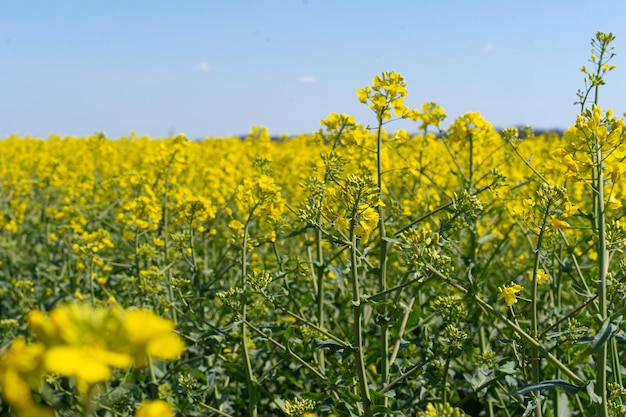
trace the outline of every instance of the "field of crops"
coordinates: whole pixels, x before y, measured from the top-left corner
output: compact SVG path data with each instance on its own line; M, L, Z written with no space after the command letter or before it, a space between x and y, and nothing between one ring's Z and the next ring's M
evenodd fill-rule
M247 137L188 141L183 134L163 140L134 136L110 139L101 134L80 138L54 136L44 139L12 136L0 140L0 323L3 353L0 360L1 414L21 416L381 416L624 416L624 333L621 328L626 293L625 226L619 221L624 216L626 157L624 120L599 107L597 91L610 66L612 36L600 33L594 39L593 69L583 69L585 87L579 92L581 115L562 136L507 129L499 133L479 113L467 113L441 129L446 112L434 102L411 110L403 103L408 90L401 75L391 72L376 76L371 85L358 90L356 99L372 109L372 120L357 121L345 114L330 114L315 134L272 140L264 127L253 127ZM414 120L416 134L392 130L394 117Z

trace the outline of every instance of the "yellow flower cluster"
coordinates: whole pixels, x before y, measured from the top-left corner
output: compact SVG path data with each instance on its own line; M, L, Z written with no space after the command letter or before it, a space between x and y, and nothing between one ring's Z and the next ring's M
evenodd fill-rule
M78 301L56 307L48 314L36 310L31 312L28 317L30 328L38 341L29 344L20 338L15 339L8 349L2 353L0 361L0 382L5 400L12 405L18 416L38 415L29 413L42 411L43 415L52 415L33 401L30 391L38 387L45 375L56 374L75 379L80 392L86 394L95 384L109 380L114 368L141 367L148 365L149 358L172 360L180 356L184 350L182 339L174 333L173 321L162 318L149 311L140 309L124 310L118 306L96 307Z
M381 120L390 120L392 111L396 116L400 116L404 114L409 110L404 102L404 98L408 95L404 78L399 73L393 72L383 72L382 76L376 75L372 81L372 85L357 89L357 94L359 101L369 106Z
M620 146L626 141L626 132L624 128L624 118L616 118L611 108L605 114L600 106L594 105L577 117L576 124L568 128L563 137L564 144L553 151L552 156L568 169L568 176L578 182L589 178L591 169L597 162L593 156L599 150L608 156L603 162L611 167L612 174L611 179L615 184L619 179L622 169L623 151Z
M332 187L327 190L327 203L323 210L325 215L333 224L336 229L342 232L347 232L352 228L355 235L366 242L379 221L379 215L376 208L383 203L379 199L376 187L371 178L351 175L346 178L345 184L341 187Z
M242 184L238 185L236 193L236 199L237 209L245 220L253 214L267 219L276 220L282 213L284 209L285 201L281 195L281 190L272 177L263 174L253 179L244 179Z
M467 415L460 409L452 406L448 403L439 403L435 405L428 403L424 412L420 412L417 417L463 417Z

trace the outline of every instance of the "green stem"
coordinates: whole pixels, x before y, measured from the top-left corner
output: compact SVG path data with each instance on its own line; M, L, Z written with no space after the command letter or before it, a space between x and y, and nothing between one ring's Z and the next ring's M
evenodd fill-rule
M294 313L278 304L274 304L275 307L281 311L305 325L320 333L339 344L343 348L349 350L353 349L351 345L340 338L336 336L331 333L299 315Z
M319 327L323 328L325 325L325 307L324 302L325 298L324 285L324 276L326 269L324 258L322 242L323 235L321 227L319 225L315 230L316 254L317 304L317 317ZM334 139L330 154L333 155L346 126L342 124ZM317 353L317 359L321 372L325 373L325 354L323 349L319 349ZM324 186L326 186L330 180L330 174L327 167L324 176ZM322 224L323 215L320 213L317 220L318 225ZM323 191L320 197L320 205L323 202L325 194Z
M261 337L267 340L274 345L293 358L323 381L327 381L327 377L298 355L291 351L289 347L282 344L246 320L245 323L248 326Z
M200 402L197 402L198 405L208 410L221 416L228 417L232 417L231 415L221 411L204 403Z
M551 199L549 199L546 205L541 227L538 237L536 246L534 249L535 254L533 270L533 275L531 295L531 335L535 340L539 340L538 315L538 308L537 304L538 300L538 272L540 261L540 254L544 235L548 218L550 213ZM540 364L539 351L537 347L533 347L531 353L532 382L536 385L540 383ZM542 410L539 404L535 409L535 417L542 417ZM538 397L541 393L537 392L534 394Z
M168 206L170 179L171 170L177 153L176 150L171 156L167 166L165 177L162 211L162 228L161 233L164 244L163 247L164 261L167 266L170 261L169 257L168 238L169 219ZM166 282L168 291L169 302L173 303L174 298L173 287L171 283L172 273L169 268L165 273ZM171 309L171 317L175 324L178 324L177 313L175 309Z
M516 154L523 163L545 184L549 184L549 181L531 164L529 160L522 156L515 144L511 142L509 142L512 148Z
M93 260L89 258L88 263L89 266L87 275L88 285L90 296L90 300L91 306L95 306L95 290L93 282L94 281L93 276Z
M380 309L380 314L382 318L380 325L380 342L381 382L382 387L387 384L389 379L389 359L388 355L389 347L389 339L388 335L389 327L387 321L387 306L386 304L387 298L384 294ZM378 289L379 293L384 293L387 289L387 258L388 248L386 238L384 206L380 203L378 207L379 223L380 254L379 259ZM379 114L378 120L377 141L377 179L379 199L382 203L383 177L383 169L382 158L383 144L382 135L383 115ZM387 396L383 400L383 405L387 406Z
M400 325L392 353L389 361L390 365L394 363L400 348L403 334L404 334L409 317L410 314L413 308L414 303L416 298L416 293L420 290L417 288L409 301Z
M424 361L415 365L407 371L400 375L379 391L379 394L383 394L389 391L404 380L413 374L421 369L431 361L431 358Z
M554 301L557 311L563 311L561 287L562 278L562 272L555 266L553 266L552 273L554 280L553 293ZM559 392L555 390L552 395L553 401L553 414L560 417L564 412L563 408L567 405L567 401L563 402L560 400L561 396ZM555 327L559 333L562 329L561 323L558 319L556 323L548 327ZM562 258L564 253L562 244L559 248L559 255L557 259ZM556 379L561 379L561 373L557 368L555 375ZM560 347L556 346L555 355L560 356ZM546 334L546 330L543 330L542 335ZM553 264L554 265L558 264L558 260Z
M357 263L358 263L356 246L357 244L357 238L354 232L355 224L353 215L350 230L351 246L350 250L351 262L352 294L353 326L354 351L356 358L356 363L360 393L365 417L373 417L370 407L371 401L367 379L365 364L365 360L364 347L362 337L362 324L361 313L360 294Z
M606 233L604 199L603 155L601 146L596 137L596 166L595 168L596 184L594 196L595 202L595 219L598 236L597 243L598 277L597 290L599 306L599 313L603 323L608 317L607 296L608 250L606 244ZM607 372L606 368L608 353L608 344L604 343L598 351L596 362L596 379L595 392L602 399L601 403L596 404L596 414L600 417L608 417L607 394Z
M246 297L247 281L247 244L250 222L252 218L252 213L246 222L244 229L241 257L241 264L242 280L241 285L244 296L241 315L242 315L241 328L242 348L245 366L245 370L248 393L248 415L251 417L257 417L256 386L255 387L256 382L253 375L251 362L247 344L248 340L246 320L247 322L247 301Z
M324 277L325 269L322 242L322 235L321 231L318 227L315 231L316 247L316 262L317 284L317 317L319 326L324 328L325 322L325 311L324 300L325 296L324 289ZM319 349L317 353L317 359L321 372L325 373L325 357L323 349Z
M83 417L91 417L96 412L97 404L95 400L95 397L98 391L97 386L92 384L90 385L84 398L83 405Z
M484 326L481 326L479 330L479 337L481 349L483 353L491 350L489 344L488 344ZM487 401L488 407L488 417L494 417L494 410L492 401ZM479 386L476 390L478 393L483 386ZM491 383L495 378L487 382ZM457 404L455 406L459 407L461 405Z
M449 372L451 357L448 353L446 358L443 373L442 389L442 393L441 397L444 404L448 402L447 384L447 380Z

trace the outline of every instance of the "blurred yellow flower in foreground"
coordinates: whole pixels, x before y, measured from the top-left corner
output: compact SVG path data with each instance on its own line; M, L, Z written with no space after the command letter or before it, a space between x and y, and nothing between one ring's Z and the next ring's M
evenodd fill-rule
M107 380L111 377L113 368L141 367L149 365L149 358L174 360L184 352L184 342L174 331L174 323L170 320L162 318L150 311L140 309L124 310L116 304L95 307L78 300L55 308L46 314L38 310L31 311L28 316L30 328L38 341L29 345L21 338L15 339L9 348L0 354L0 383L4 399L15 409L18 416L53 416L47 409L35 403L30 394L31 389L36 389L45 375L52 373L76 379L78 390L85 395L93 385ZM160 416L169 414L141 414Z
M174 413L170 405L166 401L160 400L155 400L153 401L147 400L142 402L137 410L134 415L134 417L174 417Z

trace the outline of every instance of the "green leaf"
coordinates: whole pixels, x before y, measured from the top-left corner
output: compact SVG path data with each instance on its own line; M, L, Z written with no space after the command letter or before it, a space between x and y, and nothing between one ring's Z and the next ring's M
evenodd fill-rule
M516 363L513 361L509 361L501 365L497 370L506 374L511 374L515 373L516 367Z
M539 406L539 401L537 400L541 400L543 397L540 396L539 398L533 399L529 402L525 411L522 417L527 417L531 415L535 409Z
M481 246L493 238L497 238L498 236L497 234L493 233L491 234L487 234L479 238L477 243L478 243L479 246Z
M381 239L390 243L402 245L404 244L404 241L400 239L388 237L386 236Z
M371 409L372 413L373 413L378 416L379 415L390 415L394 414L394 411L387 407L382 406L378 405L374 405Z
M304 399L309 399L315 401L319 403L327 403L334 404L333 400L329 397L327 393L321 392L308 392L304 391L299 395Z
M591 298L595 295L591 294L588 289L578 285L574 284L572 284L572 288L576 294L580 295L587 298Z
M626 343L626 338L620 335L616 335L614 336L616 340L619 345L625 345Z
M586 387L586 390L592 403L596 403L601 404L602 402L602 398L598 395L595 392L595 380L593 380L588 383Z
M285 329L284 333L283 331L283 341L285 345L289 345L289 341L292 336L294 332L294 326L288 326Z
M568 383L562 380L546 380L537 384L533 384L527 385L514 392L514 395L523 395L529 392L534 391L540 391L545 389L556 388L561 388L572 394L577 394L580 390L580 388L574 385Z
M314 350L321 349L328 349L332 351L332 352L336 352L344 350L344 347L340 344L334 340L330 339L325 340L317 339L318 338L314 339L312 345Z
M480 387L487 382L493 377L492 372L488 368L484 367L480 367L475 371L473 375L466 375L465 379L469 382L473 390L477 391L479 387Z
M595 352L601 348L608 340L613 334L616 328L616 326L610 323L609 319L606 319L598 333L592 336L584 336L580 338L575 341L579 344L588 344L590 345L586 348L586 352L589 353Z
M600 330L594 337L589 347L592 352L596 352L598 350L606 343L613 333L616 327L611 323L608 317L604 322Z
M334 281L337 285L340 290L341 293L345 293L346 290L344 280L344 275L341 269L336 265L331 264L327 266L327 270L328 270L333 273L335 279L330 281L332 282Z

